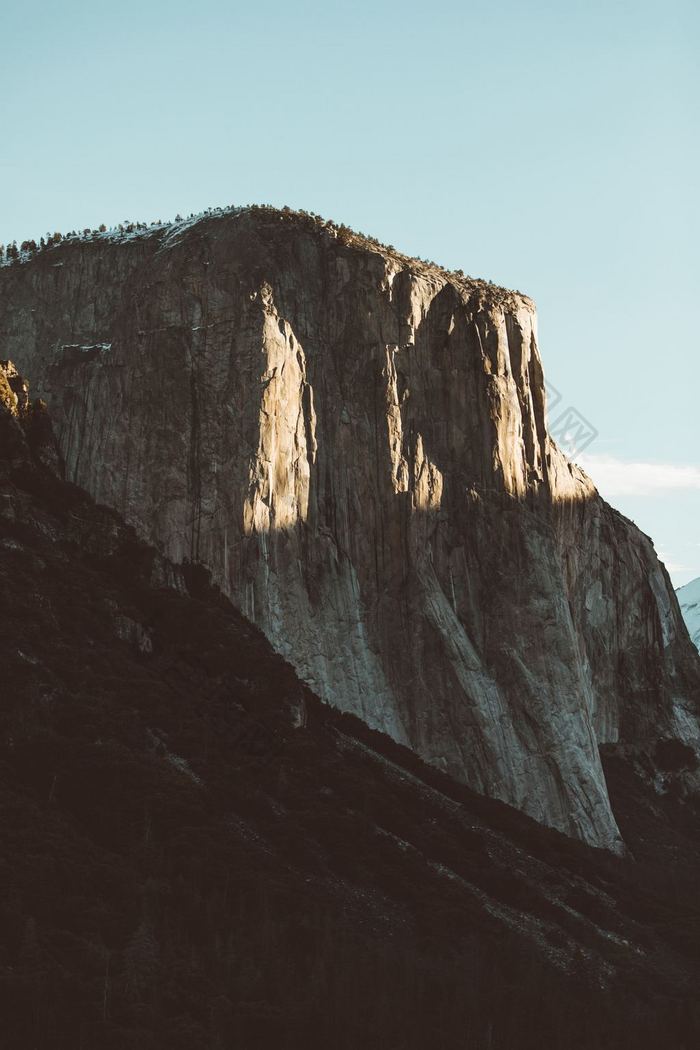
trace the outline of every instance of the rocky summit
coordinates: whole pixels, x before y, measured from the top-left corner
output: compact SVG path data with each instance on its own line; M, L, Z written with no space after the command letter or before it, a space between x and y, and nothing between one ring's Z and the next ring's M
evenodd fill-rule
M26 373L50 407L69 478L115 509L171 561L200 561L218 586L257 625L322 700L357 716L463 782L589 844L623 850L599 755L599 746L613 743L652 753L661 740L699 744L700 660L688 637L671 583L648 538L600 498L592 481L566 458L549 435L535 308L530 298L405 256L316 217L249 207L164 226L66 239L0 268L0 349Z

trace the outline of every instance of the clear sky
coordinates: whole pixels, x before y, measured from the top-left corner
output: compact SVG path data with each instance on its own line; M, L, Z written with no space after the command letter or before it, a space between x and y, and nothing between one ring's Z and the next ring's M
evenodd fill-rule
M149 221L218 205L260 202L307 208L362 230L405 250L527 292L538 301L541 347L549 380L599 431L583 458L604 494L652 535L677 584L700 574L700 356L698 314L700 223L698 215L700 8L694 0L591 0L587 2L354 1L238 3L232 0L35 1L0 0L2 67L0 162L0 242L128 219Z

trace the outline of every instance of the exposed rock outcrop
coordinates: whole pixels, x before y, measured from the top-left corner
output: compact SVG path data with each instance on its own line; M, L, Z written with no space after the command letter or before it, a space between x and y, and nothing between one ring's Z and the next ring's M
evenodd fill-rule
M597 745L620 740L642 746L658 737L684 737L683 727L697 722L700 664L683 626L672 587L650 541L600 499L592 482L564 457L548 435L534 305L527 297L445 272L291 214L247 209L117 240L107 237L62 245L0 270L0 352L15 359L50 404L70 478L119 511L170 558L203 560L217 583L262 629L322 698L361 717L477 789L595 845L619 848Z
M0 473L6 471L11 463L14 468L27 465L35 469L45 470L59 478L64 476L64 465L47 411L46 403L40 399L30 400L27 380L21 376L12 362L0 360L0 439L3 445L3 457L0 466Z

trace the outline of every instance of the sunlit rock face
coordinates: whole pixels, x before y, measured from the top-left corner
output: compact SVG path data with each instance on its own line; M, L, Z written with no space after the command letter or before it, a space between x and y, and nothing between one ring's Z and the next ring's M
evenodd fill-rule
M678 736L683 719L696 719L700 664L682 626L673 589L647 538L600 499L592 483L548 438L534 305L527 297L441 271L309 220L270 211L246 210L133 236L67 243L0 271L0 353L14 359L49 403L70 476L98 499L115 507L173 559L199 559L324 700L356 713L477 789L516 805L539 820L608 849L620 844L598 755L598 743L618 740L642 745L660 736Z

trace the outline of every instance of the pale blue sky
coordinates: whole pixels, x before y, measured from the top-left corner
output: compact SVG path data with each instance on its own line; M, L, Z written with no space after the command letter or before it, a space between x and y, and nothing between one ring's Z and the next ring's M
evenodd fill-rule
M149 221L223 204L261 202L307 208L374 235L403 249L528 292L539 304L541 347L549 379L600 433L588 450L590 471L610 499L653 536L678 584L700 574L700 351L696 312L700 281L698 208L700 12L691 0L599 2L389 2L240 4L235 2L36 2L30 5L0 0L3 66L0 102L0 242L129 218ZM693 469L661 471L626 467L627 462Z

